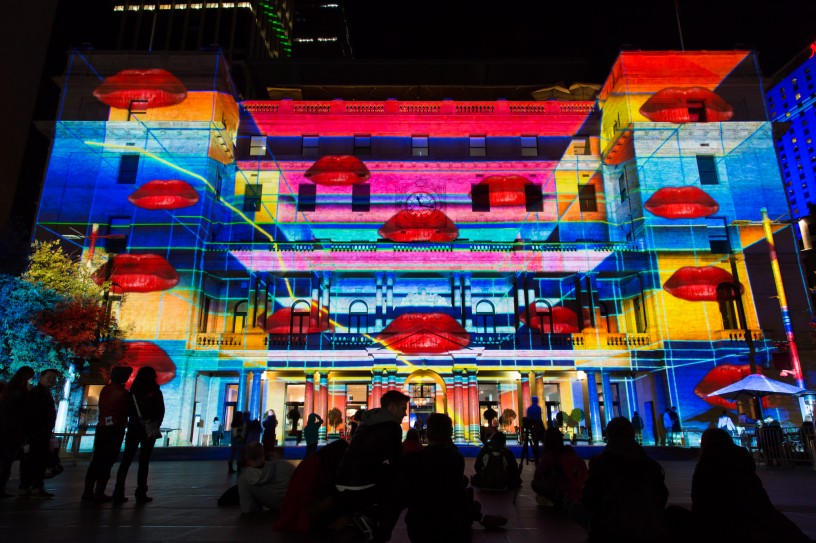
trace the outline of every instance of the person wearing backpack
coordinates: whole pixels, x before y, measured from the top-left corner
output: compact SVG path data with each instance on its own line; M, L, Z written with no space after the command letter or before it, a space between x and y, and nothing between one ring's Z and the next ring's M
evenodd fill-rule
M531 486L537 495L537 501L540 505L551 506L558 510L568 510L572 504L580 501L582 489L587 477L587 468L585 463L576 453L572 447L563 443L563 435L557 428L551 427L544 432L544 449L540 460L537 466Z
M607 426L607 446L590 460L588 476L582 492L581 502L584 514L576 514L579 521L586 524L591 542L625 541L633 543L652 543L665 541L667 536L665 524L665 508L669 493L665 483L664 471L660 464L647 456L645 450L635 442L635 430L631 422L622 416L611 420Z
M478 454L474 465L476 472L471 479L472 485L483 490L494 491L503 491L519 487L521 483L518 465L513 454L506 446L506 435L502 432L496 432Z

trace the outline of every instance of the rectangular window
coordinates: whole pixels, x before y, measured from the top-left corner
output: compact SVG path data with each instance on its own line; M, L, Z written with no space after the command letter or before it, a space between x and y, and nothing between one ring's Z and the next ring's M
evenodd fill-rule
M489 186L476 184L477 185L472 185L471 193L472 203L472 212L490 212L489 190Z
M585 185L579 185L579 205L580 211L591 212L597 211L597 203L595 186L592 184L587 184Z
M305 156L317 156L319 153L318 149L319 141L319 137L316 135L304 135L302 143L302 154Z
M137 176L138 166L140 158L140 154L122 154L120 161L117 182L119 184L135 184Z
M107 253L111 254L126 253L128 242L131 231L132 219L129 217L111 217L109 223L107 235L108 236L105 240L105 248Z
M469 152L470 156L475 157L482 157L487 155L486 150L486 136L469 136Z
M714 218L712 219L706 219L706 229L711 252L717 254L727 254L731 253L731 248L726 224L724 219L720 218Z
M411 140L412 142L412 156L428 156L428 136L412 136Z
M311 212L316 210L316 185L312 184L301 184L298 188L297 206L296 210L302 212Z
M632 305L633 319L636 333L646 333L646 325L644 311L643 300L641 295L638 295L632 299L633 303Z
M531 212L539 212L543 211L543 199L541 186L533 184L527 184L525 187L525 195L526 211Z
M208 295L203 295L201 302L201 309L199 327L199 332L205 333L209 331L210 317L210 312L212 304L212 300Z
M573 140L573 155L586 155L590 154L590 147L588 138L584 138Z
M618 181L619 187L620 202L622 203L626 201L627 197L627 187L628 187L627 183L626 174L624 170L619 177Z
M355 135L354 138L354 155L359 156L371 156L371 135Z
M698 169L700 177L700 181L702 185L715 185L719 184L719 180L716 167L715 157L707 155L696 157Z
M266 136L251 136L250 141L250 156L266 156L267 145Z
M352 185L352 212L370 212L370 185L366 184L361 185Z
M245 187L243 209L246 212L258 212L261 208L262 186L259 184L255 185L247 184Z
M534 136L521 136L521 144L522 156L538 156L538 152L537 137L533 135Z

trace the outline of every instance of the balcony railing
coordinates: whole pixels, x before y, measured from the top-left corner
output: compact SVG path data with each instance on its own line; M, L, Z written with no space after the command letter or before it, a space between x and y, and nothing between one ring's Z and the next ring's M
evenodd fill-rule
M739 329L725 329L720 331L720 339L733 342L746 342L746 334L745 330ZM762 330L752 329L748 331L752 340L757 342L766 340Z
M643 347L651 345L651 339L649 335L644 333L629 334L623 333L608 333L606 336L606 345L610 347L622 347L626 348L635 347Z

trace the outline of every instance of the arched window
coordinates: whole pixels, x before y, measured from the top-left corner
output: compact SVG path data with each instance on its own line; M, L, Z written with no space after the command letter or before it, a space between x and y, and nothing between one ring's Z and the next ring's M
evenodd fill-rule
M481 300L475 305L474 320L474 326L476 330L485 333L496 333L495 322L495 307L493 303L487 300Z
M350 304L348 312L348 328L350 333L367 333L368 329L368 306L363 300L354 300Z
M722 318L723 324L723 329L737 329L740 327L736 309L736 305L735 301L739 295L739 290L737 286L731 283L720 283L717 288L717 297Z
M246 301L242 301L235 304L233 312L233 321L232 332L242 332L246 328L247 322L247 311L248 305Z
M537 320L539 326L539 330L542 334L553 333L553 319L552 306L546 299L535 299L533 305L534 314L530 317L535 321Z
M311 310L311 305L308 301L302 300L297 300L292 304L291 309L290 334L304 334L308 332L310 323Z

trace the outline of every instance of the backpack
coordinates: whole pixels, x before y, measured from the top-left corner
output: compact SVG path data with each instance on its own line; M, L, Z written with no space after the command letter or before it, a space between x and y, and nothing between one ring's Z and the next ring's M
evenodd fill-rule
M476 478L475 485L484 490L490 490L501 491L509 489L508 478L509 467L506 456L500 451L489 447L487 452L481 459L483 468Z
M563 473L565 484L565 495L568 502L579 502L581 497L582 490L588 474L588 469L584 460L574 453L563 453L560 458L561 470Z

